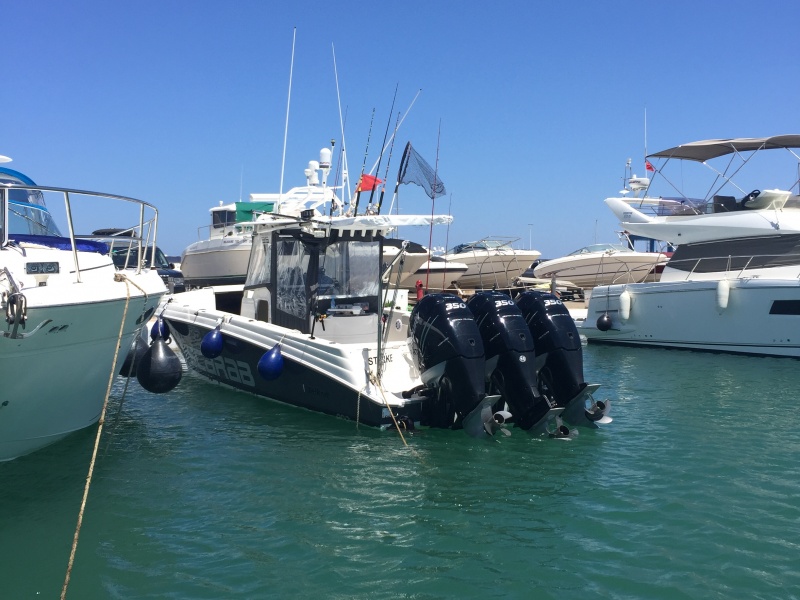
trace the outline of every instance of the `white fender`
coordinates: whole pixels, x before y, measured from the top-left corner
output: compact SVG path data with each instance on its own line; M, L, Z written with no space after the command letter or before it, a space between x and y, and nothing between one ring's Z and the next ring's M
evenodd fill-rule
M626 290L620 294L619 299L619 313L620 317L623 321L627 321L630 317L631 307L631 297L628 291Z
M716 296L716 300L718 308L722 310L726 309L728 305L730 292L730 285L727 279L721 279L717 285Z

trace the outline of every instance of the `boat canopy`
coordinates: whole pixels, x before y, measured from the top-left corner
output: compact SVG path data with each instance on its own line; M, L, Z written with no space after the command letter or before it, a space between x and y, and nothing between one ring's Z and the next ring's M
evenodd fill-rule
M648 158L672 158L702 162L725 155L740 152L755 151L765 149L800 148L800 135L795 134L783 135L759 138L739 138L706 140L685 144L649 155Z

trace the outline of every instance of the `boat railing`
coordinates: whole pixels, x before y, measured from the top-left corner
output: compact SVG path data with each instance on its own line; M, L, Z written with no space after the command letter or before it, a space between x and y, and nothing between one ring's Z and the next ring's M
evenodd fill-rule
M673 272L686 272L685 279L689 280L703 274L724 274L728 277L735 278L744 278L757 270L784 267L795 267L797 272L792 277L800 279L800 252L788 252L790 253L772 254L761 253L757 254L726 255L679 258L671 258L667 265Z
M55 227L44 229L42 223L34 222L22 214L27 202L9 203L9 213L18 208L18 214L9 214L8 233L8 240L23 239L71 251L73 260L76 282L81 282L81 270L78 251L91 251L109 254L115 245L123 244L132 249L136 248L136 264L127 265L138 273L149 267L144 252L155 256L158 219L158 212L154 205L136 198L106 193L68 188L33 185L14 185L0 186L6 190L5 198L13 190L28 190L28 197L36 197L36 204L30 202L29 207L40 211L55 222ZM103 227L108 225L107 219L127 223L127 227L110 229Z

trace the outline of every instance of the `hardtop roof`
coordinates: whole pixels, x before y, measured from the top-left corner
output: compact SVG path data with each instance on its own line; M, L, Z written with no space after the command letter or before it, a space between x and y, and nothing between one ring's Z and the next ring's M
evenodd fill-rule
M673 158L703 162L710 159L738 152L754 151L763 149L800 148L800 135L794 134L790 134L759 138L738 138L706 140L684 144L662 151L648 155L648 158Z

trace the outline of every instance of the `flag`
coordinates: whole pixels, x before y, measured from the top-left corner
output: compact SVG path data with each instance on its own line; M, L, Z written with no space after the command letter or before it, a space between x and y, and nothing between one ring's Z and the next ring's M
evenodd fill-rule
M367 174L363 174L360 181L359 188L362 191L370 191L382 183L384 182L375 176Z
M656 172L654 171L656 170L654 167L648 160L645 160L645 165L646 171Z
M439 196L445 195L446 191L443 183L438 177L436 172L430 166L413 148L410 142L408 142L404 152L398 176L398 182L404 184L414 183L424 188L425 192L432 200Z

